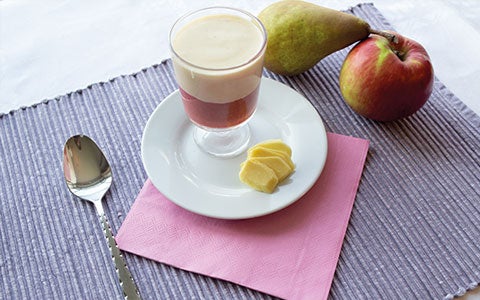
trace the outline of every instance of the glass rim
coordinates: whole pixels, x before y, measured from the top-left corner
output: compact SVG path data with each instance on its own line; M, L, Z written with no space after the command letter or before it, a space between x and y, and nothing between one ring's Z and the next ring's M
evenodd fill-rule
M242 9L224 6L211 6L192 11L185 14L180 17L175 21L170 30L169 37L169 47L171 52L176 57L182 62L191 67L207 71L227 71L237 69L247 65L251 63L257 59L262 53L265 49L267 44L267 33L265 28L262 22L254 15ZM243 14L251 18L258 26L263 38L262 44L258 52L250 59L244 63L230 67L224 68L211 68L199 66L188 61L181 57L175 50L172 44L172 38L173 32L175 28L180 22L193 15L200 12L214 9L223 9L238 12Z

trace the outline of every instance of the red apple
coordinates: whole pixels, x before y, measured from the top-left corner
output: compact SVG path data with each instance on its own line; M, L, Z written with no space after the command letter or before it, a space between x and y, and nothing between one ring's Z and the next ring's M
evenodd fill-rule
M392 41L380 35L373 34L353 47L347 56L341 69L339 79L340 89L346 103L355 111L362 116L379 121L391 121L403 118L413 114L425 104L431 94L434 80L434 73L430 59L425 49L417 42L402 36L394 32L390 32L396 35L396 40Z

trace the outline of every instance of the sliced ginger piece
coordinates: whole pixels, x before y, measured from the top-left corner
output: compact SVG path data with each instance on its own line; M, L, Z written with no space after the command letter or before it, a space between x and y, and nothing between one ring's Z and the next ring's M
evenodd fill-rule
M258 162L250 160L246 160L241 166L241 169L239 174L240 180L254 189L262 192L271 193L274 191L278 183L278 179L274 171L263 163Z
M289 165L292 170L295 169L295 166L289 155L286 155L284 152L277 150L266 148L262 146L253 146L248 152L248 158L257 157L263 157L276 156L281 158Z
M280 157L276 156L267 156L263 157L251 157L249 160L253 162L259 162L265 165L274 171L278 179L279 184L281 182L291 174L293 170L285 161L285 160Z
M295 166L291 158L292 151L290 147L279 139L272 139L256 144L248 150L247 158L248 159L241 164L241 169L239 174L240 180L256 190L267 193L271 193L275 190L276 186L291 174L294 170Z
M262 147L274 150L280 151L284 153L288 156L291 157L292 153L292 151L290 147L279 139L271 139L259 143L254 146L253 148L258 147Z

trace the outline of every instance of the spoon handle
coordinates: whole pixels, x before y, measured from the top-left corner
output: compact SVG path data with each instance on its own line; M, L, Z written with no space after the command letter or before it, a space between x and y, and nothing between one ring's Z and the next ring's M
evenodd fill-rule
M104 213L100 213L100 218L105 236L111 252L112 258L115 264L116 270L119 277L120 284L122 287L124 295L126 300L137 299L141 299L138 292L137 288L129 271L114 238L110 227Z

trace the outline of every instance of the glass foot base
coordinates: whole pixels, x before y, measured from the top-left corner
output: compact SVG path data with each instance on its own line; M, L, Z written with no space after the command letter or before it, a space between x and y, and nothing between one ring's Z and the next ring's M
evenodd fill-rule
M216 157L227 158L234 157L244 152L248 147L250 139L250 130L248 124L239 127L222 131L223 130L208 131L198 127L195 128L194 133L194 139L197 145L205 152Z

